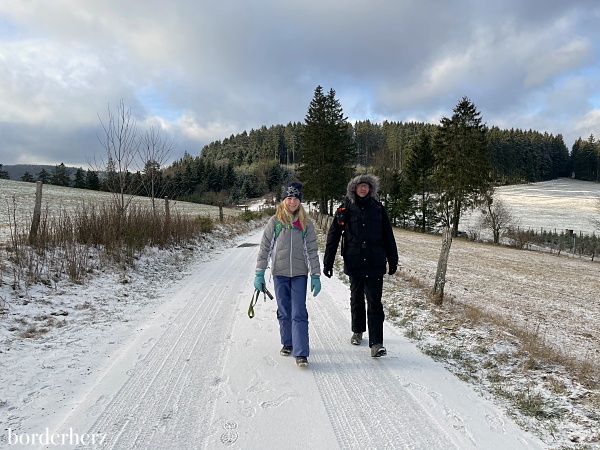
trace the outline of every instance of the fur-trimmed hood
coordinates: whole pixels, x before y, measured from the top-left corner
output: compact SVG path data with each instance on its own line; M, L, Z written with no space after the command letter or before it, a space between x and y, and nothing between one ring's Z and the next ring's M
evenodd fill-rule
M347 198L353 203L355 203L355 191L358 184L364 183L368 183L370 186L370 194L372 197L376 197L379 185L379 179L375 175L369 174L361 174L351 179L347 186Z

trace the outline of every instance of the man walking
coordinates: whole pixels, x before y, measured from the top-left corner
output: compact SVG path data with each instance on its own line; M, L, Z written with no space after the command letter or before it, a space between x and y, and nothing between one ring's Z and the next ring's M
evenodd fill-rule
M338 209L328 232L324 257L324 274L328 277L332 276L335 257L340 240L342 240L342 254L344 262L344 272L350 278L351 327L352 333L351 344L360 345L368 324L369 345L372 357L384 356L388 353L383 345L383 330L384 314L382 299L383 276L386 272L386 261L388 268L388 275L396 273L398 262L397 247L388 215L383 205L375 199L379 184L378 178L370 174L362 174L353 178L348 184L345 202ZM365 312L365 296L366 298L366 315Z

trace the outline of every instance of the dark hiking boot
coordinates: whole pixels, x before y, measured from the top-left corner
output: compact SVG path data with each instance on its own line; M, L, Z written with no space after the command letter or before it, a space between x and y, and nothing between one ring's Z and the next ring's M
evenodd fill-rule
M384 348L382 344L373 344L371 347L371 357L379 357L387 355L387 351L385 347Z
M292 346L283 346L281 350L280 351L280 355L283 356L287 356L291 355L293 348Z
M298 356L297 358L296 356L296 365L300 367L308 367L309 364L308 363L307 357L302 356Z
M362 341L362 333L353 333L353 334L350 341L352 345L360 345Z

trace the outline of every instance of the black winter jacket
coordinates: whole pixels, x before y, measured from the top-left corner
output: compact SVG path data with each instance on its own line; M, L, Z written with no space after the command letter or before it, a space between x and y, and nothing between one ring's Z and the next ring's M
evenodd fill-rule
M338 211L328 231L325 252L323 261L325 269L333 268L335 257L340 240L342 237L342 254L344 261L344 273L350 276L380 276L386 273L386 260L390 267L397 267L398 263L397 247L388 215L383 205L369 195L363 199L357 197L355 202L347 202L339 207L346 208L342 212Z

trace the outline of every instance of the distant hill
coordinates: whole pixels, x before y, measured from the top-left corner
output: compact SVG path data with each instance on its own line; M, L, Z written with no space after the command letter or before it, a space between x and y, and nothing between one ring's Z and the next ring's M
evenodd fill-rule
M41 165L19 164L16 165L3 165L2 170L7 172L11 180L20 181L22 176L27 172L36 178L38 173L43 169L50 174L54 173L55 165ZM68 170L70 175L73 176L78 168L76 167L70 167L66 166L67 170Z

